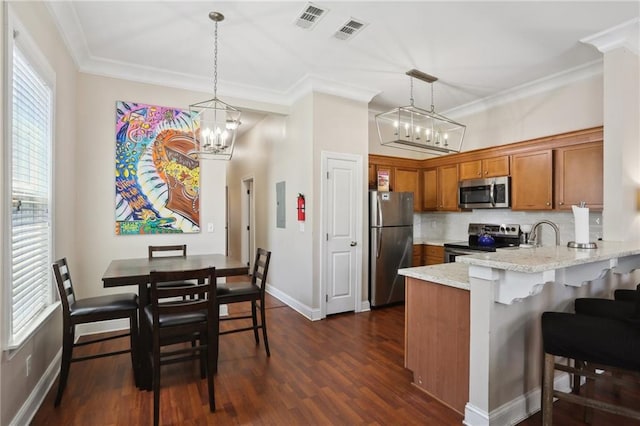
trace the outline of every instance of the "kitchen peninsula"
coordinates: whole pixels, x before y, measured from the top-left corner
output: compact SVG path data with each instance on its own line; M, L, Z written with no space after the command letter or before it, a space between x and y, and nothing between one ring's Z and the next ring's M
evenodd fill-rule
M609 297L614 288L634 288L640 276L640 242L618 242L598 241L598 249L572 249L562 246L499 249L495 252L457 257L457 263L402 269L398 273L406 277L405 367L413 371L415 384L463 415L466 425L513 425L540 409L541 346L540 316L543 311L572 311L575 297ZM569 385L566 375L556 377L559 386Z

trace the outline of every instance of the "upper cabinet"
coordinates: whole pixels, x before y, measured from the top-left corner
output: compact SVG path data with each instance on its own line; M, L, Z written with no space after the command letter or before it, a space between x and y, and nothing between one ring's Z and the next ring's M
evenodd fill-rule
M369 155L369 189L377 188L377 171L385 170L389 176L390 190L414 192L415 211L458 211L458 182L463 180L504 176L511 176L511 209L524 211L545 210L570 210L572 206L584 201L589 208L597 210L603 208L603 127L596 127L546 137L421 160L373 155Z
M601 141L555 149L554 167L555 187L555 208L561 210L570 210L572 205L577 205L581 202L585 202L590 209L602 209L603 205L603 145Z
M485 178L503 176L508 176L510 172L509 165L509 155L495 157L462 162L459 165L459 180L463 180Z
M395 185L393 189L394 191L403 192L414 192L414 211L421 211L422 207L420 185L420 171L416 168L395 167L394 173Z
M552 175L553 169L553 151L550 149L540 151L517 154L513 155L511 159L512 167L511 191L512 201L512 210L549 210L553 209L553 179Z
M458 211L458 164L452 164L454 165L441 166L437 168L437 210L442 211Z
M438 199L437 194L438 190L437 181L437 168L429 169L422 170L422 211L433 211L437 210L438 206Z
M458 185L458 167L456 163L453 165L443 166L431 169L422 170L422 211L458 211L458 201L457 197Z

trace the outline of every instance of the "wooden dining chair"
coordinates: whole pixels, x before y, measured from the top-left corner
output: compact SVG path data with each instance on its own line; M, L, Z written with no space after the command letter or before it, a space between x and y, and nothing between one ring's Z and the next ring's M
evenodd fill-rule
M59 383L54 405L59 407L68 377L71 363L108 356L130 353L136 385L139 381L138 342L138 308L137 295L133 293L122 293L81 299L77 299L73 286L69 267L65 257L54 262L52 266L62 306L63 320L63 347ZM75 325L117 319L129 318L129 332L83 342L75 343ZM130 337L130 349L107 352L73 358L73 348L124 337Z
M152 366L152 385L154 396L154 425L159 425L160 385L160 371L162 365L196 359L200 361L201 378L206 377L208 382L209 406L211 412L215 412L215 392L213 378L216 371L217 351L217 338L219 327L219 310L216 295L216 273L214 267L202 269L166 272L151 271L150 275L151 293L150 305L144 308L144 318L151 331L150 358ZM168 287L167 283L184 281L193 279L197 284L189 286ZM197 342L189 346L184 343ZM195 296L189 300L185 298Z
M181 245L164 245L160 246L154 245L148 245L148 260L159 259L171 257L181 257L186 258L187 254L187 244ZM180 286L192 286L196 283L187 281L183 281L181 282L159 283L160 286L169 286L173 287Z
M251 315L232 315L220 318L220 321L232 321L248 319L252 319L252 326L246 327L239 327L222 331L218 334L222 335L253 330L257 346L259 343L259 337L258 330L262 329L263 336L266 353L269 358L270 352L268 341L265 311L265 290L271 252L258 247L256 254L253 271L250 282L234 283L232 285L224 284L218 284L217 291L218 302L221 304L230 304L244 302L251 302ZM257 319L257 309L260 309L260 323Z

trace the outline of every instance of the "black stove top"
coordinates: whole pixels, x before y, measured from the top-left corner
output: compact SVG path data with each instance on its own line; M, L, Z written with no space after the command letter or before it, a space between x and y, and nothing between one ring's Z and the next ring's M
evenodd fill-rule
M443 244L445 248L488 252L495 252L497 248L516 247L519 245L520 230L519 225L509 224L493 225L495 224L481 224L473 223L469 225L468 232L469 236L467 241L447 243ZM478 241L481 235L490 235L494 241L492 245L481 245Z

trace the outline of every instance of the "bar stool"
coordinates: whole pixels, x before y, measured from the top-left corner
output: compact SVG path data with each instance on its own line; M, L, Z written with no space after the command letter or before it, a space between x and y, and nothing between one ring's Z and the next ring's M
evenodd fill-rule
M76 299L69 268L66 258L62 258L52 264L54 274L61 301L63 314L63 346L59 384L54 406L59 406L68 378L71 363L93 359L101 357L130 353L136 384L139 384L138 351L138 308L137 295L133 293L114 294L83 299ZM75 325L116 319L128 318L130 328L129 332L79 343L75 343ZM130 348L126 350L107 352L87 356L73 358L73 348L124 337L130 337Z
M554 397L591 408L598 409L640 420L640 411L627 407L586 396L575 393L562 392L554 389L554 370L563 371L595 381L607 380L617 385L637 385L640 369L640 322L631 317L624 319L599 316L558 312L543 312L541 319L544 353L542 396L543 425L551 425L553 418L552 410ZM555 356L577 360L573 367L555 362ZM603 370L602 374L596 373L596 369Z

